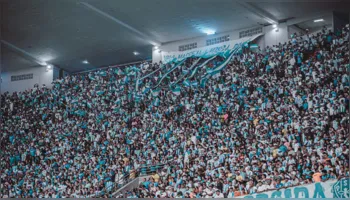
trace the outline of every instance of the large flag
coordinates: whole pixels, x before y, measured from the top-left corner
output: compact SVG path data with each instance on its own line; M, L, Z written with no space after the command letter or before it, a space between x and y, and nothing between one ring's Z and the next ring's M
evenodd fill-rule
M258 48L258 44L250 44L250 49L257 49Z
M135 101L138 102L140 101L142 97L141 94L135 94L134 97Z
M104 91L100 91L102 90L98 91L95 93L98 95L103 95L104 93Z
M100 76L107 76L107 75L106 71L101 71L100 74Z
M204 88L208 79L205 77L201 79L200 82L200 87L203 88Z
M160 102L160 99L158 98L156 98L153 103L154 106L159 106Z
M77 104L78 103L78 99L72 99L71 104Z
M145 86L142 91L143 94L145 94L151 89L147 86Z
M79 110L75 111L75 115L76 114L80 116L85 116L86 112L82 110Z
M123 69L117 68L116 68L114 72L114 73L118 75L122 75L125 73L121 70Z
M220 74L220 72L221 71L217 70L210 73L210 74L213 78L217 78Z
M141 70L137 67L136 66L135 64L133 67L132 65L132 70L136 71L137 72Z
M197 73L198 69L198 67L196 67L191 73L190 78L191 78Z
M187 79L186 78L183 82L183 83L186 87L190 87L191 86L191 82Z
M198 86L198 82L197 81L193 81L192 83L191 81L191 86L193 87L197 87Z
M152 92L152 96L158 96L160 91L160 89L153 89Z
M90 74L88 75L90 80L95 80L94 75L92 74Z
M126 75L124 78L124 84L127 84L129 81L129 77Z
M181 93L181 88L178 86L176 86L176 87L172 89L172 93L174 93L176 95L180 95Z

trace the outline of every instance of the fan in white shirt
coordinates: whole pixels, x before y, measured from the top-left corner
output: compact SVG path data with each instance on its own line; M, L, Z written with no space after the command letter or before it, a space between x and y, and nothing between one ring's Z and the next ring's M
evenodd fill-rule
M215 194L212 196L215 198L224 198L223 192L222 194L220 190L216 190Z

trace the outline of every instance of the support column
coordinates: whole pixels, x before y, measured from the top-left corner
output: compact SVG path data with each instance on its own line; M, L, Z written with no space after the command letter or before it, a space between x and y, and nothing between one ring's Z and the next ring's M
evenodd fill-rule
M278 45L279 43L283 44L286 42L288 42L288 28L286 23L281 23L274 27L273 25L267 26L264 27L264 33L265 45L265 49L267 46L271 47L274 45Z
M350 19L349 18L349 11L348 13L333 11L332 15L333 21L333 31L336 32L338 28L339 29L341 30L345 25L349 23Z

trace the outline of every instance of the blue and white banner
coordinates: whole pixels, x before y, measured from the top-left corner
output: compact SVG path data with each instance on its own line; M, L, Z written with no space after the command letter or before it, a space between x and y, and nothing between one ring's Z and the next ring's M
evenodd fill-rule
M186 87L190 87L191 86L191 82L187 79L186 78L183 82L183 83Z
M153 97L154 96L158 96L160 91L159 87L158 89L153 89L152 92Z
M202 58L197 59L188 69L188 72L192 70L200 60ZM185 76L189 73L185 73L187 74L182 75L177 81L171 84L171 85L175 85L181 81L184 77L187 77Z
M168 75L169 74L174 70L180 66L180 65L184 63L185 60L183 60L178 63L164 74L157 84L157 85L152 88L154 88L158 87L163 80L163 79L167 77Z
M245 44L252 41L258 37L262 35L263 34L259 34L253 36L241 38L236 40L233 40L217 44L185 51L167 52L162 52L162 62L164 63L175 62L179 62L187 58L192 57L208 58L216 55L220 55L224 57L227 57L232 51L235 47L244 45Z
M140 94L134 94L134 98L136 102L140 102L141 98L142 100L142 95Z
M178 86L176 86L176 87L172 89L172 93L176 95L180 95L181 93L181 88Z
M149 91L151 90L151 88L147 86L145 86L144 88L143 86L142 93L145 94Z
M237 47L234 49L233 49L231 53L225 61L218 66L213 69L208 70L207 73L201 78L207 78L211 76L213 77L214 76L219 74L222 69L224 69L231 59L234 54L238 52L237 51L241 48Z
M159 68L152 72L139 79L140 81L146 78L151 76L153 74L160 70L164 67L164 65L160 65L162 66L159 66Z
M332 180L324 182L313 183L311 184L293 187L272 191L249 195L240 196L236 198L344 198L348 199L350 197L349 192L349 188L350 180L347 178L339 180Z

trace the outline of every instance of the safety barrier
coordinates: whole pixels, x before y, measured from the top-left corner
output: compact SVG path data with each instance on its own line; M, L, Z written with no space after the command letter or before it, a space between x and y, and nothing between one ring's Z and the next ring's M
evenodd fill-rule
M125 189L131 189L126 187L129 184L136 180L137 180L141 177L152 175L158 170L163 168L163 167L172 163L172 161L164 161L166 162L155 165L140 166L140 167L125 174L121 177L118 178L114 183L107 187L106 187L101 191L99 193L87 196L84 196L84 198L94 198L101 197L105 195L111 196L115 196L117 195ZM138 188L138 182L135 186L137 185Z

